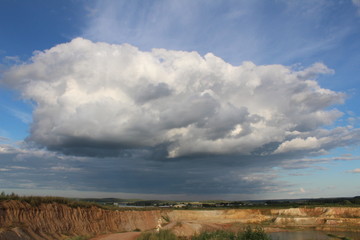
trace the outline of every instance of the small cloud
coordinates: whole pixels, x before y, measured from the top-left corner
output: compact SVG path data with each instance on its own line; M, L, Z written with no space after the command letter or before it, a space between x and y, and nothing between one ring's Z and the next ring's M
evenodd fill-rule
M292 139L293 140L283 142L274 152L275 153L283 153L291 151L308 150L314 149L319 147L320 145L318 139L315 137L309 137L305 139L298 138Z
M356 168L356 169L346 171L349 173L360 173L360 168Z
M12 166L9 168L17 170L29 170L32 168L20 166Z
M85 8L86 14L88 17L95 17L98 13L99 11L100 10L94 7L88 6L86 4Z
M360 117L351 117L347 118L347 121L350 126L353 127L359 124L360 122Z
M5 63L14 64L14 63L16 64L21 63L21 61L19 57L17 56L5 56L3 60Z
M10 140L10 139L6 137L0 136L0 142L9 142Z
M319 74L334 74L335 72L334 70L330 69L325 65L322 63L318 62L316 63L302 71L299 71L298 74L299 78L304 79L312 79L316 78Z
M305 189L301 187L299 190L300 191L294 191L288 192L288 195L297 195L307 193Z
M237 9L235 9L226 14L226 17L229 19L238 19L242 17L248 13L242 9L241 10Z
M350 153L344 153L346 154L342 154L341 157L350 157L354 156Z
M7 145L0 145L0 154L4 153L8 153L12 152L12 150L11 146Z
M82 170L79 168L70 167L60 166L57 166L49 168L54 171L69 172L78 172Z
M320 171L324 170L328 169L322 166L318 166L315 164L325 164L330 163L336 161L350 161L359 160L360 156L354 156L351 154L343 154L339 156L330 157L318 158L306 158L289 160L284 162L281 166L284 169L297 169L312 168ZM291 174L288 175L292 176L299 176L304 175L301 173L295 173Z
M291 176L308 176L311 174L299 173L292 173L287 175Z
M39 187L34 183L30 182L28 183L23 183L19 184L19 188L30 189L35 189Z

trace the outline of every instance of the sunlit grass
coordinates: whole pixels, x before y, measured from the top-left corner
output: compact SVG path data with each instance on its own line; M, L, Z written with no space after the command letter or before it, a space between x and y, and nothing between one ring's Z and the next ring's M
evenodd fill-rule
M253 228L249 226L242 231L234 232L224 230L210 231L206 231L187 239L196 240L271 240L271 237L265 233L261 227L257 227ZM185 239L178 237L169 230L162 230L158 233L150 233L152 232L142 233L137 240L178 240Z

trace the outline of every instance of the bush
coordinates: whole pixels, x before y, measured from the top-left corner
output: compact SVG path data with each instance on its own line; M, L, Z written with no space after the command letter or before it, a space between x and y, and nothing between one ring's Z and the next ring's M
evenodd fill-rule
M178 240L177 236L174 234L169 230L161 230L157 233L149 233L151 232L146 233L142 233L137 239L138 240Z
M244 240L271 240L271 237L264 232L263 228L259 227L257 227L253 230L249 225L242 234L238 234L242 236L241 237L237 239Z
M236 234L232 232L221 230L216 230L218 231L208 232L202 232L201 234L192 237L192 240L221 240L223 239L234 240L238 239Z
M245 240L271 240L271 237L265 233L263 229L261 227L257 227L254 229L249 226L245 228L243 232L234 233L229 231L219 230L212 232L203 232L200 234L196 236L192 237L192 240Z

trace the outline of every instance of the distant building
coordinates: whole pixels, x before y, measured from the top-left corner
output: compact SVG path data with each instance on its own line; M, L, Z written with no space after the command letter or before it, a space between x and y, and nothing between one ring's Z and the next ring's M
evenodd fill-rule
M183 208L187 206L188 205L182 204L177 204L172 207L177 208Z

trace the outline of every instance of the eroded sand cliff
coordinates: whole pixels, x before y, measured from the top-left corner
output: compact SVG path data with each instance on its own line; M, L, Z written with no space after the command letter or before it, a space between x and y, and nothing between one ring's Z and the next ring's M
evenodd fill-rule
M114 211L106 210L94 207L88 208L73 208L60 204L43 204L37 207L33 207L26 203L15 201L6 201L0 203L0 240L35 239L46 239L50 240L61 239L65 239L70 236L79 235L85 235L89 236L96 235L103 233L113 232L132 231L136 229L145 230L155 228L161 215L160 211Z
M260 224L268 231L291 228L312 228L320 230L360 231L360 208L330 207L304 208L278 209L243 209L221 210L153 210L131 211L113 211L96 208L73 208L60 204L43 204L34 208L26 203L15 201L0 202L0 240L16 240L29 239L44 240L65 239L70 236L81 235L93 236L105 233L126 231L155 229L160 218L163 228L172 229L176 234L187 236L199 232L204 229L215 228L231 228L249 224Z

